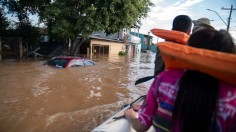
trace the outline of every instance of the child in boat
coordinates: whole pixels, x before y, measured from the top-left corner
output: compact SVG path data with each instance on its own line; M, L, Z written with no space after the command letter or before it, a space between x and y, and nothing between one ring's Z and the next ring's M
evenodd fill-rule
M207 132L211 131L230 132L236 132L236 85L219 80L211 76L197 71L183 70L166 70L156 77L149 90L146 99L138 112L136 112L132 109L128 109L125 113L126 118L129 120L133 128L138 131L144 131L149 129L152 124L155 127L157 131L186 132ZM229 34L223 30L218 31L211 29L202 29L192 34L188 41L188 45L193 47L229 53L234 53L234 44Z

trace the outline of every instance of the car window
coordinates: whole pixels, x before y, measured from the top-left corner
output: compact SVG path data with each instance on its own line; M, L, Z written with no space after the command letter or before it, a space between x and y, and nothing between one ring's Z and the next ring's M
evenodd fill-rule
M82 60L74 60L74 66L73 67L85 66L84 65L84 64Z
M68 65L67 67L73 67L74 65L74 60L71 60Z
M88 60L85 60L84 62L86 67L87 66L95 65L92 61Z
M51 60L48 62L49 67L50 66L57 67L64 68L68 60L59 58L56 58Z

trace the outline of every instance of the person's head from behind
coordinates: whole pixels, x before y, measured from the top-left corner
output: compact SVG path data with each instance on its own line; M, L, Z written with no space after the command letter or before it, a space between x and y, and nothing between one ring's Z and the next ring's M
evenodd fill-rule
M219 80L209 75L196 71L187 70L181 78L179 82L179 90L176 98L174 107L173 112L173 117L174 121L180 121L181 125L180 127L182 132L200 132L217 131L217 121L212 122L212 119L216 120L218 96L219 94ZM231 37L227 32L223 30L217 31L213 29L203 29L196 32L191 35L188 41L188 45L193 47L211 50L228 53L233 53L234 49L234 44Z
M192 21L190 17L186 15L179 15L175 17L173 21L172 28L172 30L179 31L189 34L190 34L192 25Z
M206 49L213 50L217 51L230 53L234 53L234 44L231 36L224 30L220 30L218 31L211 28L206 28L204 29L198 30L198 31L193 33L190 37L188 41L188 45L193 47Z
M193 25L192 33L193 33L199 30L209 28L210 29L214 29L214 27L212 27L210 23L210 19L206 18L201 18L197 20L194 20L192 21L194 26Z

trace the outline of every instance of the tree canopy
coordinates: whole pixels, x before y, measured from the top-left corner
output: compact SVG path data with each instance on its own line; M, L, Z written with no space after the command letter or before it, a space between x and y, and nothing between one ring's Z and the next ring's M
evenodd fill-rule
M79 35L83 36L83 38L87 37L95 31L104 31L108 34L114 33L118 31L123 28L130 28L134 25L138 23L142 18L146 17L153 3L151 3L151 0L2 0L0 3L3 8L7 9L8 13L12 13L18 18L20 23L29 24L29 14L37 14L39 17L41 22L43 22L47 25L49 34L50 32L61 38L68 39L75 39Z
M2 9L0 7L0 37L3 33L4 35L4 33L9 25L9 23L3 13Z
M1 0L0 5L1 6L5 9L7 9L8 14L13 14L18 18L20 22L24 21L28 21L30 13L31 14L37 14L41 15L45 8L49 5L51 0Z
M113 33L118 31L122 28L130 28L134 24L139 21L139 19L146 16L150 9L149 7L154 5L150 0L68 0L32 0L28 1L24 0L2 0L1 4L3 7L8 9L8 12L15 14L18 18L21 23L23 21L28 22L29 14L38 14L41 20L51 26L52 32L63 38L75 38L79 34L86 36L97 30L104 30L107 34Z
M123 28L130 28L134 24L140 19L147 16L147 14L150 9L149 7L154 5L148 0L90 0L56 0L47 7L46 6L45 10L42 17L41 15L41 20L52 24L52 32L58 35L63 38L74 38L78 35L87 36L94 31L104 30L108 34L116 32Z

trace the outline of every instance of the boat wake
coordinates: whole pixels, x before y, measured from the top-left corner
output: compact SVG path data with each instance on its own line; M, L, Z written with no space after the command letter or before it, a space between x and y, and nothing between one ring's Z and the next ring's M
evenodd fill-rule
M118 111L123 104L124 106L124 102L123 101L119 101L111 104L107 104L95 106L94 107L82 110L79 110L71 112L62 112L54 114L48 117L47 121L46 119L46 124L44 130L47 131L91 131L92 129L100 124Z

